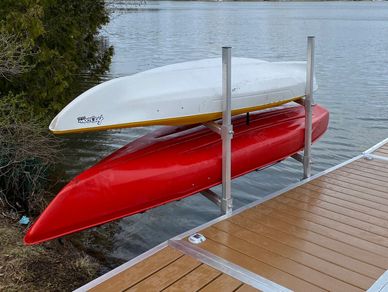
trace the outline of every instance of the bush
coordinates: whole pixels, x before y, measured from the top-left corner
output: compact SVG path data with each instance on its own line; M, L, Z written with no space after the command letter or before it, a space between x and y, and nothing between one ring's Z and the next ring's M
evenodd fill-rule
M49 169L53 167L56 158L58 154L58 142L47 133L46 127L42 128L42 122L36 119L26 103L18 96L10 95L0 99L0 199L11 208L17 211L27 212L28 214L40 212L46 204L44 200L46 191L49 184Z
M46 205L44 199L55 181L49 181L57 153L56 140L51 137L47 130L48 121L67 103L79 93L74 91L80 75L87 72L89 76L98 75L108 69L113 51L113 47L103 46L98 33L99 29L110 20L103 0L0 0L0 199L12 209L29 213L39 212Z
M29 49L25 62L31 69L27 72L23 73L12 79L0 79L0 91L17 94L24 93L35 112L44 115L53 115L73 98L75 94L72 89L77 82L81 73L94 74L98 75L108 69L113 51L113 47L101 46L101 38L98 37L99 29L109 21L108 13L103 0L0 0L0 31L18 37L22 42L22 46Z

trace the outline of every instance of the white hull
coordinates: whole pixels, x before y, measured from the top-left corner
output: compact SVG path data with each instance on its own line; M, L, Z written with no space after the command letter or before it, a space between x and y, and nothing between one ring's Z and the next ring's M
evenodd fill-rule
M222 59L217 58L174 64L146 71L130 76L114 79L98 85L85 92L68 104L52 121L49 128L54 133L64 133L152 125L169 125L186 124L202 122L218 118L222 109ZM256 59L240 58L232 58L232 109L236 114L278 105L304 96L306 83L306 62L268 62Z

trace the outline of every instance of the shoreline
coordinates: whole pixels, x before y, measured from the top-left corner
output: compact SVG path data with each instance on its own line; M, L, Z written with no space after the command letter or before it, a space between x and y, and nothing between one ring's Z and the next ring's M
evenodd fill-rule
M79 250L69 242L65 241L63 245L56 241L49 242L45 244L32 246L27 246L23 244L23 238L26 228L18 223L18 214L7 211L4 207L0 205L0 290L7 291L71 291L99 276L101 269L101 265L94 258Z

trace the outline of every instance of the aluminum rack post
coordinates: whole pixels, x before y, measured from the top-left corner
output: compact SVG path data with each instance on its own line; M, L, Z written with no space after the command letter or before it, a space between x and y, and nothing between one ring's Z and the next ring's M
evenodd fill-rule
M231 214L232 210L231 180L231 140L233 136L233 127L231 121L231 47L222 47L222 93L224 101L222 106L223 110L221 131L222 143L222 187L221 210L222 214Z
M314 76L314 58L315 40L315 36L308 36L307 59L306 81L305 100L304 104L305 108L305 133L304 146L303 165L304 173L303 177L307 178L311 176L311 156L312 134L312 112L313 98Z

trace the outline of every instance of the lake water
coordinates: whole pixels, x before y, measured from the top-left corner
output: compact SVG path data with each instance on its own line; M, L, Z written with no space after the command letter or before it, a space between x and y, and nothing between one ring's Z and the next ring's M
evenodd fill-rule
M131 74L158 66L190 60L221 56L221 46L233 46L232 56L258 58L273 61L306 60L306 38L310 35L316 36L316 75L320 88L315 94L315 100L329 109L331 118L329 130L321 140L313 146L314 174L346 160L354 156L388 136L388 2L271 3L175 2L150 2L137 8L127 4L117 7L110 22L102 31L116 50L110 70L105 79ZM114 236L104 238L106 245L103 250L107 255L123 259L129 259L173 236L219 216L219 209L199 194L186 199L151 210L146 213L126 218L115 223ZM64 166L68 180L106 155L152 129L148 128L137 128L110 132L75 135L66 138ZM290 159L282 163L261 172L254 172L233 181L234 208L239 207L299 180L303 174L301 165ZM220 188L215 188L215 192L220 192Z

